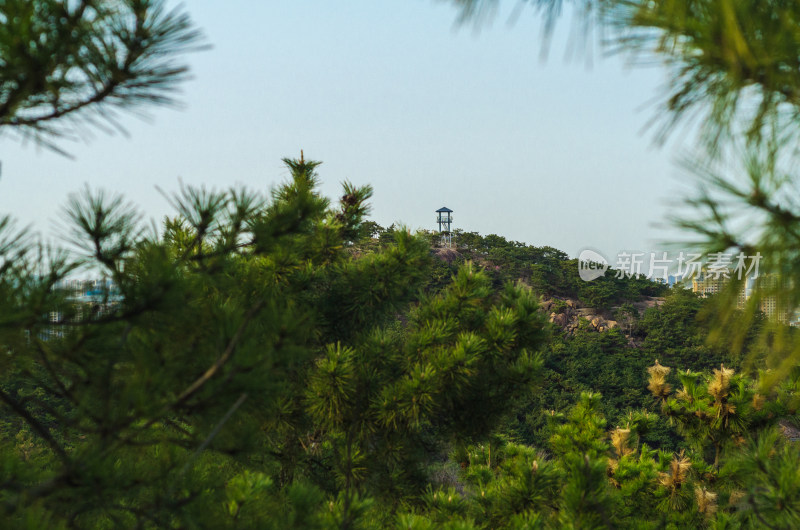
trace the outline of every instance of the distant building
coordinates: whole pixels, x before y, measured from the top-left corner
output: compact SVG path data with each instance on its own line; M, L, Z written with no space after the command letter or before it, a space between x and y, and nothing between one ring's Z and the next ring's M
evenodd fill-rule
M123 300L116 285L111 280L105 279L81 280L71 279L58 282L54 289L62 291L65 296L65 306L55 308L48 312L47 319L49 326L38 334L40 339L45 340L56 338L63 338L67 318L79 320L90 318L98 318L109 313Z
M785 323L792 321L795 312L788 307L786 300L780 296L780 291L785 289L786 285L779 284L776 276L770 275L758 279L758 288L762 290L766 293L761 299L759 303L759 309L769 318L774 318Z
M727 282L727 280L721 277L716 278L708 276L697 275L692 280L692 291L699 294L704 297L710 296L721 292Z
M775 319L784 323L791 323L795 325L800 325L800 313L789 309L779 295L780 287L776 276L762 276L758 278L747 278L737 296L737 307L742 310L757 288L762 292L759 304L759 310L763 312L768 319ZM721 276L717 278L699 275L692 280L692 291L703 297L711 296L722 292L729 280Z

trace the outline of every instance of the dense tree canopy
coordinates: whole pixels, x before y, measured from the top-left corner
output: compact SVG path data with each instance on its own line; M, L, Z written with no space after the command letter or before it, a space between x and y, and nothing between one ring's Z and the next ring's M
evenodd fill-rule
M791 502L800 487L797 481L774 482L797 457L775 431L778 421L796 422L796 379L764 391L747 375L717 364L722 353L706 347L696 316L708 302L680 288L670 292L663 306L645 310L625 334L621 327L601 332L585 323L570 333L546 322L535 293L521 282L502 281L502 270L523 271L511 262L444 262L425 236L363 223L371 190L346 184L341 201L334 205L317 193L316 162L286 160L293 178L266 197L241 189L220 192L187 188L171 199L177 211L157 235L140 230L134 207L101 193L73 197L69 209L79 254L46 249L4 225L4 265L0 273L0 341L5 349L0 380L0 519L6 527L275 527L364 528L400 525L413 528L713 526L795 521L793 514L771 510L771 502ZM102 271L115 285L90 305L73 299L62 280L80 270ZM474 235L484 256L504 256L505 239ZM652 359L656 355L665 363L680 362L692 369L677 374ZM522 252L573 263L555 250ZM435 271L447 263L447 277Z
M117 196L90 191L72 198L67 209L73 229L70 245L47 247L4 217L0 221L0 522L3 528L686 528L792 528L800 526L798 447L784 435L798 425L797 333L779 323L765 323L756 297L741 311L728 310L734 290L707 300L640 279L607 277L591 283L578 280L576 263L557 249L507 241L499 235L457 234L455 250L431 246L434 236L365 222L371 189L345 184L338 204L318 194L317 162L285 159L292 178L268 195L238 188L219 192L187 187L171 198L176 212L157 230L145 230L136 209ZM743 189L712 173L715 186L765 215L754 236L734 232L715 198L707 194L693 204L711 211L705 222L685 221L713 249L759 249L772 260L773 290L799 301L797 247L797 208L785 199L784 153L796 129L796 5L784 1L574 2L590 20L612 30L616 45L661 53L677 70L667 97L669 123L698 108L710 117L704 136L713 161L731 138L743 138L748 180ZM115 123L111 109L166 102L186 70L174 63L174 54L196 44L197 36L185 16L154 0L43 2L0 1L0 127L47 142L98 120ZM602 329L581 316L572 327L558 323L579 303L625 324ZM70 290L68 280L83 273L103 277L102 288L87 302ZM563 3L558 0L535 1L551 22ZM457 0L469 17L491 1ZM642 298L655 296L663 303L639 311Z

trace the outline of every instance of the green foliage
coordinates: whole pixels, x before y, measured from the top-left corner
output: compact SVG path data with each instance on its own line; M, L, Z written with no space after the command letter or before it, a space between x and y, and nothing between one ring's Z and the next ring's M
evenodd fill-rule
M671 386L665 379L671 370L657 363L648 370L650 377L648 388L662 402L662 413L677 425L678 432L691 443L697 454L705 456L718 469L722 453L732 445L741 444L748 435L755 436L765 428L774 426L776 419L791 414L783 399L770 399L760 394L751 380L723 365L710 375L687 371L677 374L681 387L674 395L670 394Z
M800 112L798 54L798 6L795 2L739 0L658 1L612 0L607 2L571 1L580 22L579 36L590 37L597 26L601 45L649 64L654 59L666 64L669 73L653 123L660 125L656 137L662 142L679 124L700 126L697 148L686 157L683 166L699 178L697 193L685 201L688 210L675 215L672 222L695 237L687 242L702 255L729 253L735 262L740 255L762 257L756 288L742 311L737 310L737 299L747 280L734 278L708 314L712 325L710 338L741 356L743 343L757 334L761 342L747 361L759 367L766 360L775 381L787 377L800 358L800 344L796 333L787 331L784 322L796 319L795 311L800 305L798 242L800 208L796 202L798 117ZM465 19L480 20L487 7L500 4L499 0L454 0ZM546 26L551 29L564 4L559 0L543 0L529 3L544 16ZM763 306L773 306L771 322L764 323Z
M664 101L669 116L666 120L667 130L679 119L699 114L703 116L706 137L714 150L720 142L744 134L759 142L765 136L795 135L798 103L796 89L800 84L796 66L798 54L797 28L800 21L800 8L793 2L740 0L717 1L709 0L686 2L671 0L656 3L624 0L612 3L609 13L612 22L620 31L622 44L633 51L657 52L674 68Z
M800 522L800 512L797 503L800 486L797 474L799 454L796 447L783 444L777 431L766 431L748 442L746 450L739 452L724 465L720 472L720 479L730 490L727 503L736 510L736 517L732 519L742 528L757 528L761 527L786 528L796 527Z
M138 229L135 212L118 198L95 194L74 198L69 210L79 257L51 251L51 264L40 261L45 252L11 232L4 248L5 264L0 281L4 299L0 340L10 353L4 356L0 394L3 421L36 437L36 448L24 449L29 469L4 468L2 498L21 521L32 513L52 513L77 526L103 525L112 520L117 527L147 522L159 525L202 520L212 527L216 517L197 516L222 503L217 492L234 470L231 459L246 462L271 448L264 426L282 427L303 420L296 415L316 357L332 340L349 339L373 325L390 321L403 303L412 300L428 260L426 246L403 232L388 252L357 261L348 256L343 242L359 229L370 189L348 187L338 210L316 194L315 162L287 161L293 179L273 192L271 202L243 189L220 192L186 188L172 199L180 216L168 222L162 239ZM113 280L122 298L92 308L69 301L58 285L72 270L100 270ZM292 475L294 461L282 453L277 465L258 457L259 466L279 471L271 480ZM48 315L59 308L55 323ZM18 444L28 448L27 437Z
M5 452L0 495L13 521L49 516L79 527L153 525L223 526L228 519L279 527L286 521L304 525L368 526L376 515L375 499L403 498L423 490L425 469L445 443L481 441L508 417L514 402L528 394L542 366L536 352L542 344L544 323L535 296L522 286L510 284L496 293L488 276L467 263L443 291L418 298L430 264L428 244L402 230L393 233L394 243L356 255L347 247L365 231L361 224L371 189L348 186L337 208L316 193L316 162L286 160L293 180L273 191L271 201L243 189L220 192L187 188L171 199L179 215L166 221L162 238L140 230L136 211L118 198L94 192L72 199L69 209L78 257L56 252L45 276L35 245L25 245L24 235L8 234L5 255L17 258L3 269L0 286L8 301L2 309L0 341L8 350L0 386ZM113 282L121 297L91 308L70 300L58 285L72 270L102 270ZM319 515L300 508L321 495L331 498L331 509ZM274 515L268 506L281 506Z
M369 188L348 187L340 205L317 195L316 162L286 160L293 178L267 198L242 190L220 192L187 188L172 198L178 216L166 220L161 237L139 229L135 210L121 199L97 193L74 197L69 208L78 255L41 248L5 223L5 257L0 286L8 302L0 311L0 341L6 349L0 386L0 482L1 520L7 527L87 527L432 528L699 527L795 523L794 511L773 510L774 503L792 507L794 454L775 433L778 419L795 420L797 379L770 390L726 367L702 373L721 353L703 344L706 328L696 320L706 302L683 290L673 290L661 306L649 309L623 333L619 327L599 333L586 322L570 333L547 329L535 294L521 283L498 284L497 270L465 262L441 288L429 281L441 260L432 260L429 240L392 229L392 243L364 237ZM89 307L71 300L58 281L79 270L102 270L122 295ZM662 360L690 361L694 369L675 378L661 364L645 369L656 352ZM635 320L636 307L629 303L618 310Z
M430 489L423 497L425 519L436 524L463 520L484 528L510 527L535 528L697 528L753 526L777 524L792 527L797 517L791 509L778 513L772 501L790 507L795 486L796 469L792 467L796 452L769 425L774 425L776 416L766 423L754 442L729 445L722 459L725 463L720 471L704 462L702 450L674 453L652 450L642 439L659 421L653 413L632 413L621 426L608 430L600 408L602 396L585 392L567 414L551 414L550 456L499 437L486 444L475 445L454 451L451 456L459 471L453 485ZM769 398L766 407L780 407L780 399ZM711 429L715 419L702 419ZM745 387L753 383L742 379ZM748 478L748 470L755 472Z
M573 528L595 528L610 525L610 517L613 512L613 501L609 494L606 474L608 445L604 440L606 421L599 412L600 395L584 393L567 418L567 422L554 428L554 432L550 444L566 475L561 491L559 521L562 526Z
M666 290L645 280L608 276L589 283L577 279L577 264L555 249L457 232L457 250L429 249L436 236L364 223L371 188L346 185L337 206L317 194L316 162L285 160L293 178L268 196L237 189L222 192L188 188L171 198L176 211L159 236L142 229L137 211L118 197L89 192L73 198L68 210L76 253L46 247L0 218L0 526L12 528L245 527L270 528L681 528L798 527L797 450L776 429L779 419L796 424L798 336L792 329L763 321L757 307L766 295L797 306L797 210L791 191L791 156L783 149L794 137L797 106L796 6L778 2L575 2L584 20L613 25L612 43L658 52L677 70L667 93L667 128L698 109L710 116L705 131L710 160L719 160L721 142L742 136L746 182L739 187L702 164L714 191L761 215L753 232L710 191L689 204L708 216L681 224L701 234L706 250L763 251L772 274L742 312L716 310L716 321L699 325L694 317L731 304L737 285L708 303L678 289L638 319L634 302ZM171 102L169 90L186 75L171 57L196 45L198 35L181 12L166 12L157 0L116 2L0 2L0 125L45 143L103 119L117 126L110 109ZM546 330L534 293L572 299L625 317L628 328L598 333L585 322L544 349ZM112 280L118 293L90 306L71 300L60 281L90 271ZM534 2L550 28L561 1ZM467 17L493 2L458 0ZM761 372L735 373L744 352ZM644 371L653 358L690 369L676 374L658 362ZM735 354L727 366L718 363L729 348ZM555 311L567 313L567 302L555 302ZM543 375L545 383L537 394L531 388Z
M577 260L569 258L564 252L549 246L539 247L515 241L508 241L504 237L493 234L482 236L475 232L466 232L456 229L453 233L453 249L439 249L439 234L423 231L423 236L428 238L438 259L435 263L427 287L431 292L446 286L451 276L457 272L459 266L469 261L480 267L491 277L494 289L501 289L504 283L522 281L543 297L561 297L577 299L586 306L604 310L611 309L614 305L637 300L645 296L660 296L667 292L667 287L642 277L617 276L610 273L591 282L585 282L579 278ZM357 246L365 250L371 250L387 243L394 232L394 225L386 229L374 223L370 225L372 236L359 240Z
M117 110L139 112L148 105L174 105L173 90L187 78L187 67L175 59L187 51L198 49L201 36L181 10L168 11L161 0L88 1L44 0L5 0L0 5L0 126L4 132L13 132L60 151L54 142L55 138L84 136L90 126L105 130L120 129Z

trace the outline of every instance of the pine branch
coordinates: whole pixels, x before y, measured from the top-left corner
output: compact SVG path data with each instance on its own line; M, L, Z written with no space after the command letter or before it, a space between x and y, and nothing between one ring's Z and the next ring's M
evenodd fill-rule
M37 434L42 438L65 465L70 465L70 460L65 451L55 439L49 429L39 421L22 405L1 389L0 390L0 399L4 402L19 416L26 421Z
M192 25L187 15L178 9L166 12L163 0L136 0L85 2L74 3L63 0L11 0L0 6L0 16L4 21L5 31L0 31L0 64L4 65L0 77L0 129L6 127L23 137L29 136L42 145L63 153L52 140L61 137L74 138L82 136L88 127L110 132L114 129L124 131L115 116L115 109L133 112L142 105L175 105L170 92L188 78L186 66L174 63L174 58L186 52L203 49L202 36Z
M179 477L183 476L188 470L192 463L210 444L233 414L238 410L248 397L247 393L242 393L235 403L234 403L220 420L206 438L196 450L185 464L179 473Z
M203 374L181 393L175 401L170 406L170 408L176 408L182 404L205 385L230 359L250 322L264 305L264 300L259 300L249 309L240 325L224 351L214 364L209 367Z

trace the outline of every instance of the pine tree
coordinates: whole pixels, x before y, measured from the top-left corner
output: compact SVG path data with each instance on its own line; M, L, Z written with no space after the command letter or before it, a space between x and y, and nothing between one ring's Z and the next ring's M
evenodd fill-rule
M0 131L27 138L62 152L56 143L56 139L86 136L91 128L107 131L121 128L119 111L144 113L151 105L174 105L173 90L187 78L187 67L177 60L185 52L201 47L201 35L181 9L168 11L161 0L77 0L4 0L0 5Z
M429 258L426 246L403 231L390 251L366 259L350 261L347 236L358 231L371 189L347 186L343 200L335 208L316 192L315 162L287 160L293 181L274 190L271 201L244 189L221 192L187 188L172 199L179 216L167 222L162 237L143 230L135 209L118 198L95 192L73 197L68 211L74 226L74 241L83 255L46 248L4 224L0 277L2 366L0 402L4 423L2 495L11 527L26 518L60 519L71 525L90 527L106 524L130 526L147 522L161 526L177 520L212 523L219 493L240 459L266 444L261 427L286 421L282 416L299 397L308 366L330 340L349 337L362 326L392 318L398 307L412 297ZM104 275L114 281L120 297L91 308L70 300L59 284L71 273L82 270ZM16 429L36 442L34 455L24 464L10 438ZM61 317L54 323L48 315L57 309Z
M211 526L249 520L254 524L281 524L265 507L283 498L292 509L285 517L297 517L302 504L323 494L332 500L331 510L316 522L347 528L359 525L376 499L390 503L423 491L427 467L449 444L482 441L511 413L514 399L528 394L542 365L536 353L543 340L543 323L535 297L524 287L510 284L496 294L487 275L466 264L443 293L418 299L430 262L428 242L398 229L393 245L365 254L352 252L372 190L348 185L337 207L317 194L316 162L286 159L293 180L275 190L270 200L242 189L219 192L187 187L171 199L178 215L166 221L161 236L142 230L135 209L120 198L92 192L72 198L68 211L74 226L73 240L83 255L43 248L5 226L0 342L5 348L0 394L4 445L0 492L9 526L29 518L81 527L185 524ZM59 282L80 270L104 273L118 289L120 297L91 308L71 300ZM54 323L49 315L55 307L61 316ZM410 314L406 324L397 315Z

